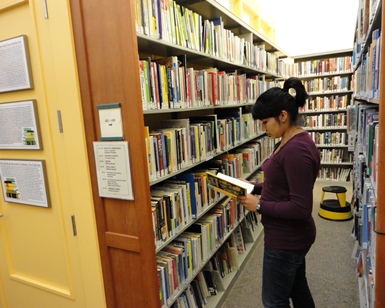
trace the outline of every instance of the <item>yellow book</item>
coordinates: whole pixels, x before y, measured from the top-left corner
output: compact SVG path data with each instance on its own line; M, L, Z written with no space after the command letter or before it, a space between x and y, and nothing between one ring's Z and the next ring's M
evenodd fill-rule
M153 157L152 144L149 131L149 126L145 126L144 128L145 136L145 141L147 160L147 164L149 176L150 180L155 178L155 174L153 168Z
M161 67L162 84L163 100L162 109L168 109L169 107L168 87L167 74L167 70L165 65L161 65L160 67Z
M201 156L200 139L200 129L199 124L192 125L193 129L194 127L195 145L195 152L196 162L200 161L201 160Z
M194 271L195 269L200 267L204 260L203 255L202 244L205 242L203 241L201 233L198 233L187 231L183 232L183 237L185 237L191 239L192 262L193 270Z
M244 196L251 193L254 189L254 185L252 184L238 179L221 173L216 174L216 175L210 172L206 172L207 176L207 180L208 186L219 192L223 193L228 196L235 198L238 196Z
M188 249L189 255L190 256L188 262L189 260L189 268L191 275L190 277L192 277L193 271L193 257L192 244L191 240L189 241L188 242L188 247L187 245Z
M199 221L191 225L187 230L189 232L198 233L201 237L201 251L202 259L204 262L209 259L208 258L210 254L209 253L209 244L210 246L208 235L208 227L206 222L202 221L202 223L199 219Z

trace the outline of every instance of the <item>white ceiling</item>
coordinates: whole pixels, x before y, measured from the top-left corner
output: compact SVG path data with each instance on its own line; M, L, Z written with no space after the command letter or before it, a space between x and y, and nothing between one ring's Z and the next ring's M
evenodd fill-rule
M259 4L263 13L271 19L275 25L276 33L276 44L291 56L299 56L353 48L354 34L356 23L359 0L256 0Z

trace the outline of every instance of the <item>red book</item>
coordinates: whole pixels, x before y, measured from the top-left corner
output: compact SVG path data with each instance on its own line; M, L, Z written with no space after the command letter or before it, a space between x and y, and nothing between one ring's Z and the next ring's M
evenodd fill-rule
M193 103L196 103L192 101L191 90L192 92L192 86L190 85L194 84L193 80L194 76L194 72L193 68L187 68L185 72L186 74L186 101L187 107L193 107Z
M209 72L209 75L211 79L211 89L212 97L211 95L212 101L212 105L216 106L217 104L218 106L218 90L217 73L215 72Z

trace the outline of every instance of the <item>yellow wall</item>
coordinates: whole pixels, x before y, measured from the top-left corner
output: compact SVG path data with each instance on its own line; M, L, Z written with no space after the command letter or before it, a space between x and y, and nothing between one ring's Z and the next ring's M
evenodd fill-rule
M105 307L102 277L93 207L92 190L90 183L81 104L78 83L69 9L67 1L47 1L48 19L44 18L43 0L0 0L0 41L24 34L28 39L34 89L4 93L0 93L0 103L36 99L40 130L40 138L43 148L35 151L21 150L0 150L0 159L28 159L44 160L46 165L50 205L49 209L4 202L0 196L0 213L5 214L0 220L0 273L0 295L6 295L0 307L44 307L69 307ZM77 236L73 236L71 218L74 214L77 225ZM63 132L58 131L58 109L62 114Z
M273 43L275 43L276 39L276 35L274 27L274 22L266 17L266 14L263 13L259 4L257 0L216 0L220 3L226 7L230 10L236 15L251 26L258 32Z

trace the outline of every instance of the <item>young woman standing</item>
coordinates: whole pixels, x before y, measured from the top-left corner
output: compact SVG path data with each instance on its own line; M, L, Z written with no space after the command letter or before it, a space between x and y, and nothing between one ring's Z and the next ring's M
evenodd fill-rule
M312 216L313 202L313 188L320 166L320 154L309 134L297 124L298 109L305 104L308 96L299 78L290 78L284 82L283 88L274 87L261 94L252 108L253 119L262 121L263 128L268 136L281 139L271 156L263 162L264 183L256 183L253 193L243 197L239 197L238 201L249 211L258 211L261 215L261 221L264 227L264 247L262 297L264 307L290 307L290 298L295 307L310 308L315 306L306 278L306 268L305 257L315 240L316 234L316 227Z

